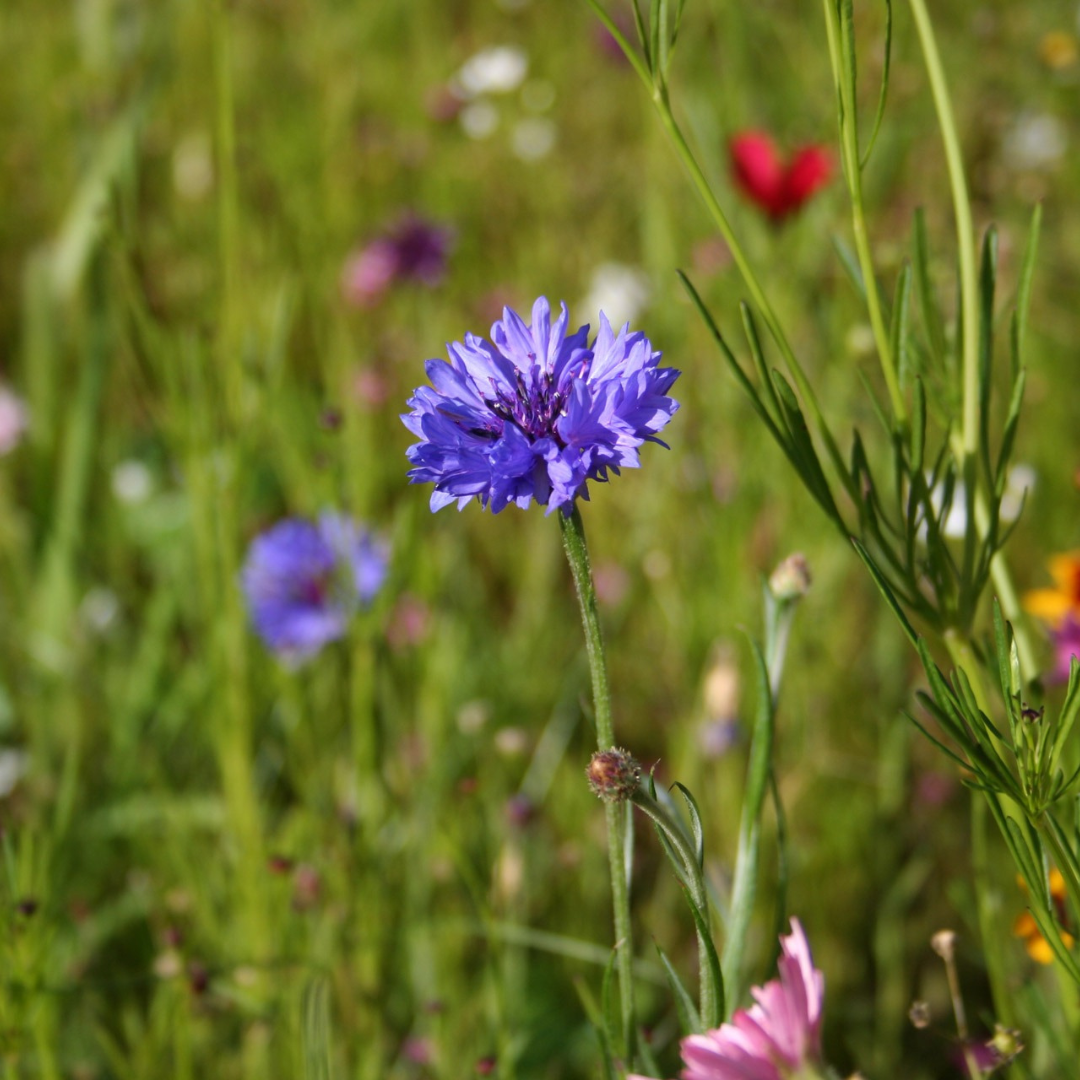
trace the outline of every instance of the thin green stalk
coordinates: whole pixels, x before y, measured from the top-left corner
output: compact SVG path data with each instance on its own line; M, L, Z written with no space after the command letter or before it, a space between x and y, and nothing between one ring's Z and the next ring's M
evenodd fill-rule
M840 477L850 489L851 481L842 455L826 425L817 397L794 352L756 274L684 136L672 112L666 90L654 86L652 93L654 104L681 160L709 213L729 248L752 299L780 351L786 366L813 416L817 430Z
M974 458L978 448L979 426L978 359L978 335L979 317L978 284L972 216L958 137L944 72L931 23L923 0L909 0L925 61L944 147L955 213L960 273L961 309L963 336L963 353L962 444L965 457Z
M605 751L615 747L610 694L602 633L583 524L576 504L569 516L558 514L564 546L574 579L582 615L591 679L598 748ZM628 809L625 803L605 803L618 970L623 1043L628 1062L633 1060L635 1030L632 973L633 954L631 930L629 886L625 869L624 842Z
M836 10L832 0L823 0L834 79L839 90L841 119L840 134L844 175L850 195L855 246L865 289L867 307L881 367L897 425L902 429L907 423L907 409L900 387L888 329L883 316L876 280L863 201L862 178L858 140L857 111L854 85L846 73L854 67L843 62L844 50L854 50L854 43L847 40L844 26L837 26Z
M217 337L219 369L223 377L230 418L235 424L240 419L242 370L237 349L238 333L240 272L239 267L239 199L236 160L235 112L231 60L231 38L227 0L214 0L212 10L212 40L215 86L215 152L217 173L220 294L220 319Z

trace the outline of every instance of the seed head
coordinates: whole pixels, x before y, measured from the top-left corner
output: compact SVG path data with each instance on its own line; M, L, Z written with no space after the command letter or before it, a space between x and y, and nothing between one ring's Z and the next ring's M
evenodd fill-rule
M794 553L783 560L775 569L769 579L769 590L778 601L789 602L802 598L808 591L812 580L808 564L802 553Z
M641 774L641 766L626 750L614 747L606 751L600 751L594 754L586 770L586 774L590 787L597 796L607 802L617 802L626 801L637 789Z

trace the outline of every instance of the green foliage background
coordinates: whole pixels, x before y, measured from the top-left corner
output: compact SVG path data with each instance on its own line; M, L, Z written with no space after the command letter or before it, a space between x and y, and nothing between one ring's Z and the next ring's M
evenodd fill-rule
M404 401L444 342L486 329L505 301L525 311L538 293L568 300L579 323L592 269L611 259L643 267L654 289L639 324L682 374L669 442L583 507L595 567L624 575L625 593L604 608L619 738L666 781L686 783L703 807L711 875L721 885L734 855L746 742L715 760L701 751L705 680L718 652L746 661L742 630L760 628L760 580L784 554L805 551L816 578L796 625L778 722L778 774L790 828L790 908L806 925L826 982L829 1059L879 1077L952 1076L945 980L927 939L944 924L958 929L969 1009L986 1029L983 951L994 949L1036 1002L1043 987L1007 922L1025 903L1002 861L1003 940L979 941L966 877L968 800L952 770L902 719L918 668L857 560L837 542L756 424L673 273L686 268L718 316L734 327L742 288L731 267L704 265L709 227L631 71L604 52L585 2L254 0L39 0L0 7L0 370L30 407L30 435L0 466L0 741L30 751L29 774L0 804L0 1056L9 1077L463 1077L492 1055L501 1078L595 1076L598 1047L574 986L598 993L611 935L601 811L581 776L592 742L579 622L555 524L538 512L428 514L427 491L406 486ZM1052 113L1075 145L1078 64L1052 71L1039 57L1046 32L1076 33L1074 10L1053 1L954 3L935 12L965 145L978 223L1002 228L1002 296L1010 296L1032 203L1044 200L1044 236L1031 321L1028 409L1017 452L1039 475L1010 551L1021 585L1041 584L1044 556L1076 543L1077 157L1030 169L1008 157L1009 134L1023 118ZM838 430L875 424L857 372L876 382L857 300L832 245L851 228L837 183L782 228L771 227L729 189L724 141L739 128L767 127L786 145L834 138L834 102L819 14L791 0L746 3L690 2L675 73L677 104ZM392 580L350 638L295 673L281 668L250 633L236 580L248 541L276 518L341 506L393 536ZM954 291L948 185L912 27L899 4L888 114L865 184L885 287L909 252L912 210L927 208L941 293ZM555 150L539 161L520 161L508 133L530 108L519 92L496 99L501 126L483 142L430 115L431 98L477 49L505 42L528 52L530 84L554 89ZM454 226L458 240L440 288L400 288L371 310L349 309L338 290L343 259L408 207ZM654 841L641 822L633 902L642 964L638 1003L673 1074L675 1019L649 936L690 972L694 929ZM857 10L867 116L876 98L883 11L868 3ZM140 503L116 498L113 469L135 458L152 471L153 492ZM175 178L184 155L212 155L212 183L202 197L185 197ZM768 883L749 951L767 978L772 920ZM909 1029L907 1006L926 997L939 1018L929 1033ZM377 374L386 399L375 405L356 392L360 373ZM404 640L402 606L426 615L416 640ZM113 595L118 611L103 629L93 615ZM940 806L925 801L929 783L948 791Z

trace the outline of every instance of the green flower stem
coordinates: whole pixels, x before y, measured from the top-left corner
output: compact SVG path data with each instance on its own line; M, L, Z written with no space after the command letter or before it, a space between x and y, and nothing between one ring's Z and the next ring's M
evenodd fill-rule
M565 550L574 579L581 610L592 685L594 714L599 750L605 751L615 747L610 693L603 640L583 523L576 504L570 516L558 513ZM635 1029L632 973L633 956L629 891L624 850L628 809L626 803L605 803L620 999L623 1044L628 1063L633 1061Z
M873 263L863 201L862 178L858 140L857 113L854 83L846 74L852 69L842 62L845 51L854 49L854 43L845 40L845 27L838 25L834 0L823 0L831 63L840 101L840 133L843 168L851 202L854 240L866 294L866 303L882 371L887 387L896 423L902 430L907 424L907 410L899 382L888 329L883 316Z
M955 212L959 262L963 340L962 444L965 458L974 458L978 448L979 425L978 350L979 305L974 233L971 209L955 122L943 69L932 26L923 0L909 0L923 53L943 141Z

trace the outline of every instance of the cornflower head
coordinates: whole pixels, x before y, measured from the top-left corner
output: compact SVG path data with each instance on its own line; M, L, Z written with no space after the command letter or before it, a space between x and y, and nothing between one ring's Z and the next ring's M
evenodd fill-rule
M533 305L531 326L509 307L492 327L490 341L472 334L448 346L449 361L430 359L425 368L432 385L417 388L401 420L420 441L408 448L410 483L435 483L430 503L433 512L456 501L460 510L474 497L495 514L512 503L526 509L532 501L570 516L576 497L589 498L587 480L606 481L609 473L640 466L638 450L646 442L662 442L657 436L679 407L667 393L681 372L658 366L661 356L641 332L631 332L627 323L616 333L602 311L596 341L588 345L588 324L568 335L569 316L565 303L553 326L548 300L541 296Z
M369 605L381 587L387 572L388 552L385 546L361 526L343 515L326 513L315 522L299 518L285 519L252 540L241 574L241 582L255 631L275 654L288 663L299 663L315 655L326 644L344 636L350 619L358 608Z
M687 1036L680 1045L683 1062L682 1080L806 1080L823 1075L820 1039L825 981L821 972L814 967L809 945L800 922L792 918L790 935L780 938L782 954L778 964L778 978L752 990L755 1005L735 1011L731 1022L703 1034ZM627 1080L644 1080L630 1076Z

